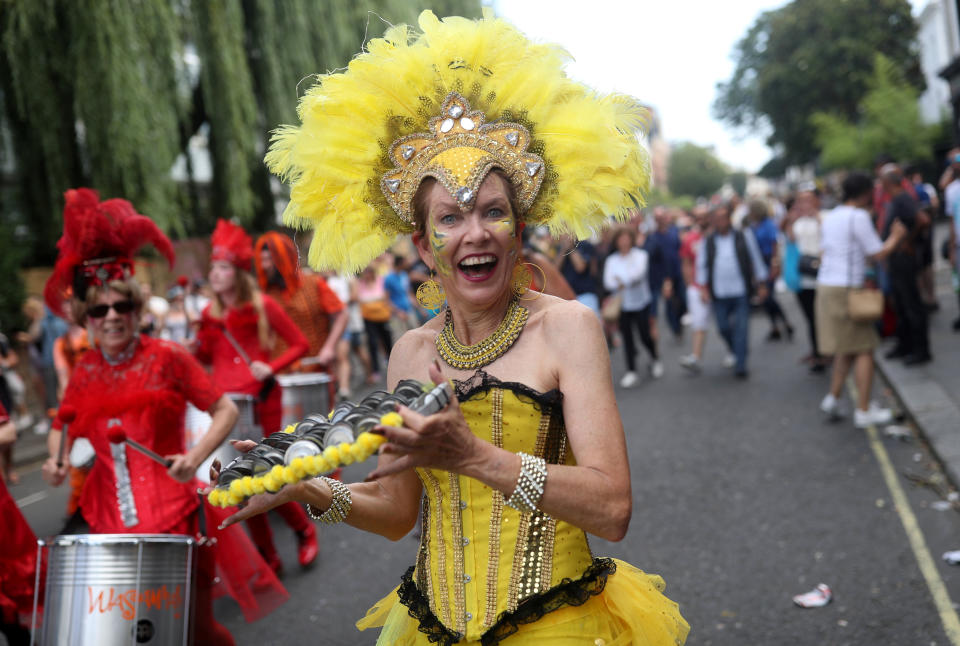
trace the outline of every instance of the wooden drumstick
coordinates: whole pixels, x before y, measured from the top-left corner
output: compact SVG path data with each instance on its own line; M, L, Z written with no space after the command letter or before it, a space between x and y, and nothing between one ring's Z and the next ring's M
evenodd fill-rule
M66 444L66 440L68 432L68 425L75 420L77 413L76 409L68 404L60 407L58 413L58 417L61 423L61 433L57 455L57 467L62 468L64 461L64 453Z
M127 437L122 427L115 426L107 430L108 439L112 443L117 444L125 442L132 448L142 453L162 465L168 468L172 465L173 461L165 458L143 445Z

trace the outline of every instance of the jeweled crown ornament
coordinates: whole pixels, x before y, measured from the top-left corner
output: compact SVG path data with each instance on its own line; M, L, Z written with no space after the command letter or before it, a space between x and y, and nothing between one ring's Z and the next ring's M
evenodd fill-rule
M528 130L516 123L485 123L485 115L480 111L471 111L469 103L458 92L450 92L444 101L439 115L429 121L430 132L414 134L399 138L392 145L389 153L396 167L382 177L381 188L388 202L400 218L409 225L414 223L412 200L421 182L427 177L433 177L454 197L462 210L467 211L472 208L482 181L494 167L504 171L514 187L521 212L525 212L537 196L544 174L544 161L540 156L526 151L531 139Z

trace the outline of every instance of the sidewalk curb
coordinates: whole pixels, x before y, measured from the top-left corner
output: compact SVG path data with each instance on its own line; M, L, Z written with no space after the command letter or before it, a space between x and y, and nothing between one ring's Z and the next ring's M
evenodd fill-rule
M905 367L896 362L877 356L876 363L878 370L893 390L930 445L931 449L943 465L948 478L955 487L960 487L960 407L949 396L940 384L925 374L922 369Z

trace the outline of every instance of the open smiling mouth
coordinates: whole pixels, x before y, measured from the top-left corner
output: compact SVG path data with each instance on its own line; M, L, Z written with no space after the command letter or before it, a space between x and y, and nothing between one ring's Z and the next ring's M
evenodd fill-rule
M469 280L477 281L487 279L493 272L498 262L498 258L492 254L475 254L467 257L460 261L457 266L462 275Z

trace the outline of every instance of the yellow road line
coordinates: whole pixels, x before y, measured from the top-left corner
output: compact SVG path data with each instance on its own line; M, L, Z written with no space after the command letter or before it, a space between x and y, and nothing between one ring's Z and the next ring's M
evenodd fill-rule
M930 591L947 637L953 646L960 646L960 620L937 568L907 497L875 426L871 425L866 430L867 437L897 511L920 570ZM853 402L857 400L855 387L850 382L848 386Z

